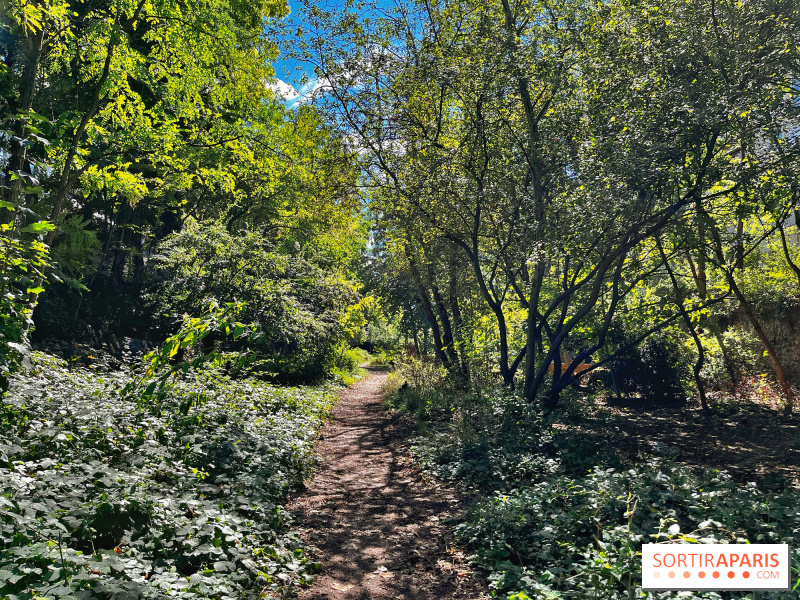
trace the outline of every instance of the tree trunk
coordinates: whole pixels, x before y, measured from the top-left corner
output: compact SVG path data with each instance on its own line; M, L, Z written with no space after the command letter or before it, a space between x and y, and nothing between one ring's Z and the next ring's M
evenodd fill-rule
M698 391L702 408L705 414L709 415L711 410L708 404L705 389L700 374L704 365L705 355L703 344L698 335L684 306L684 295L680 288L678 281L670 265L662 245L660 237L656 236L656 241L661 257L672 284L675 295L676 304L686 327L692 338L697 348L698 356L693 367L693 375Z
M453 329L456 354L461 366L461 372L465 382L469 382L470 376L468 361L466 355L464 333L464 326L463 317L460 309L457 284L458 282L456 265L455 261L451 258L449 266L449 300L451 309L453 316Z
M24 64L19 89L19 102L16 108L16 112L22 114L29 113L32 107L37 73L41 54L44 36L43 26L38 32L26 38L22 44L24 59ZM20 177L11 182L11 173L23 171L26 163L27 148L18 143L11 144L10 155L6 172L6 181L10 183L8 194L8 201L17 208L22 202L20 196L23 181ZM14 127L15 134L21 141L27 137L27 126L24 119L16 119ZM9 214L2 221L9 223L17 219L20 213L3 210Z
M707 294L707 277L706 258L704 252L704 247L706 239L706 230L703 222L706 214L701 204L697 201L696 206L696 210L698 217L697 227L698 243L699 248L696 267L689 256L690 266L695 283L698 295L701 301L705 301Z
M63 166L60 174L55 203L50 216L50 220L53 224L57 224L63 204L66 199L72 179L72 168L77 151L88 123L95 115L99 107L103 87L110 74L110 69L115 47L113 34L109 39L102 73L93 91L87 107L83 114L81 121L74 134ZM47 244L51 246L58 230L54 229L48 233Z
M508 333L506 320L502 308L502 304L495 299L486 282L481 269L478 252L474 249L468 252L468 254L481 294L495 316L497 322L499 341L500 358L499 363L499 368L501 376L505 384L513 387L514 373L510 370L509 365Z
M726 277L731 288L741 305L757 336L762 343L766 351L772 362L776 376L785 396L785 403L784 408L786 415L791 414L795 400L793 391L786 378L782 365L776 352L772 344L763 330L752 306L743 294L736 283L733 274L724 269Z
M785 259L797 278L798 284L798 290L800 290L800 267L793 261L786 237L785 231L783 226L780 222L778 225L778 229L780 236Z
M743 238L744 232L744 224L743 220L740 216L737 220L736 254L736 259L735 268L741 271L744 271L744 242Z
M730 392L735 392L739 376L731 358L730 353L723 338L717 318L712 314L708 319L708 326L715 338L720 348L725 368L731 381Z
M787 380L780 360L771 342L763 330L754 309L737 285L732 269L725 268L725 257L722 242L716 226L706 212L701 208L705 220L711 224L710 229L713 238L717 259L729 286L740 303L747 317L771 360L776 377L785 397L785 413L789 414L793 411L794 399L794 394Z
M533 396L533 385L537 368L536 362L537 350L543 349L541 336L542 332L542 325L537 323L538 306L545 270L545 265L543 261L539 261L536 266L531 281L531 292L528 303L526 351L523 396L530 401Z
M440 328L433 310L428 291L423 284L419 271L416 266L415 261L410 251L406 250L406 254L408 259L413 281L422 302L424 311L431 328L434 339L434 352L437 360L449 370L450 366L449 360L443 349L444 347L441 336ZM427 334L425 344L427 347Z
M428 284L431 290L434 303L441 324L443 351L447 356L450 367L456 369L459 363L459 360L454 347L454 339L450 317L448 313L442 296L435 282L433 266L431 262L427 262L427 266Z

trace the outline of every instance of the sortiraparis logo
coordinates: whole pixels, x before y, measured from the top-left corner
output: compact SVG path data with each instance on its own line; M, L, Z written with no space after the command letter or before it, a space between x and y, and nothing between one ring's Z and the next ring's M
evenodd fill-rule
M788 545L780 544L644 544L642 552L642 589L650 591L691 590L696 591L739 590L743 591L758 590L782 591L791 589L790 549Z

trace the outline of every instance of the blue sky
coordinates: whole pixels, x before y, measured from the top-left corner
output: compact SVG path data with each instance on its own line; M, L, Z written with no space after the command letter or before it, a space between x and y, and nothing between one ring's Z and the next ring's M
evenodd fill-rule
M319 85L311 64L293 59L282 58L273 64L276 76L279 81L277 85L279 91L283 92L287 106L291 107L300 102L307 101L309 97ZM304 25L302 10L298 0L288 0L291 11L287 21L294 24L289 29L294 33L299 25ZM346 0L318 0L314 3L330 11L340 10L344 8ZM395 5L395 0L372 0L373 5L378 8L387 8ZM304 75L307 80L305 84L301 82Z
M283 93L287 106L291 107L302 101L306 101L317 85L316 78L311 64L291 58L281 58L273 64L278 82L278 91ZM292 30L296 30L298 24L303 24L303 17L300 4L297 0L288 0L291 12L288 19L294 22ZM322 0L316 4L322 4L329 10L344 7L344 0ZM307 79L306 83L301 82L304 75Z

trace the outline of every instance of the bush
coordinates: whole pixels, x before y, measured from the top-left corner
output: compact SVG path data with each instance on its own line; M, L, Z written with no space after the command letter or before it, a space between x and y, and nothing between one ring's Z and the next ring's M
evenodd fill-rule
M364 350L359 348L351 348L345 343L341 343L340 348L337 352L335 363L330 372L331 378L336 382L346 386L350 386L367 375L367 371L359 366L365 363L369 362L370 355Z
M722 340L727 352L737 380L747 374L756 374L753 372L763 361L761 354L763 346L754 333L740 327L734 326L721 334ZM734 384L738 381L731 381L718 340L713 336L707 336L703 341L707 351L705 364L701 375L709 384L718 389L722 388L725 383Z
M386 404L393 408L399 408L415 414L419 420L424 421L434 418L448 418L454 407L454 400L446 369L430 361L409 356L405 356L396 366L396 378L404 382L392 393L386 396Z
M346 344L342 342L336 351L335 367L350 372L356 372L362 364L370 362L370 354L361 348L351 348Z
M693 359L691 353L674 332L666 330L651 334L637 346L613 362L613 381L609 381L610 387L615 386L620 395L637 396L644 401L664 402L669 401L683 401L687 398L686 388L689 384Z
M396 361L397 353L386 349L375 349L370 354L370 360L369 362L370 366L383 367L390 365Z
M31 318L39 293L45 290L42 286L49 257L48 249L40 239L42 233L53 229L52 224L42 221L27 226L20 231L15 231L13 223L0 223L0 396L8 389L9 378L20 366L23 355L27 352L26 348L31 327ZM16 213L15 207L8 202L0 201L0 210L4 209Z
M6 402L0 408L0 594L4 598L57 597L96 598L255 598L264 593L290 594L293 587L312 582L315 565L307 560L299 539L289 532L291 518L282 507L289 491L302 484L312 468L317 431L336 398L332 388L282 388L255 381L232 381L219 371L206 371L180 380L161 404L145 406L118 394L131 375L65 370L65 362L36 354L36 367L21 380L14 379Z
M603 598L613 600L645 596L641 589L641 544L672 541L687 543L791 543L795 564L792 582L798 578L800 514L797 509L798 496L794 492L775 495L766 494L753 484L739 488L725 473L713 472L697 478L687 468L660 457L641 467L624 471L598 469L583 478L552 476L530 487L497 494L477 506L457 531L472 552L470 559L488 573L496 595L506 597L522 592L519 598ZM714 592L681 593L681 598L723 598L731 596ZM761 592L759 598L794 598L793 592ZM647 598L672 598L673 592L649 592Z
M554 430L545 419L541 408L522 402L510 391L499 386L493 390L475 391L459 396L450 422L441 424L431 432L414 440L413 452L425 470L445 481L459 481L481 492L490 493L496 490L510 490L522 485L540 481L545 477L556 474L583 475L594 465L617 466L620 462L604 442L584 434Z
M676 597L670 592L644 594L641 589L641 543L654 542L710 543L715 542L790 543L796 562L800 559L800 511L796 509L800 496L792 490L769 494L752 483L740 488L724 473L712 471L696 476L688 467L676 464L669 453L627 470L604 440L576 431L555 430L544 418L541 408L523 403L509 391L498 388L461 395L450 422L429 424L426 434L414 440L413 453L425 470L442 480L461 483L480 495L457 532L469 550L469 559L489 578L493 597L517 600L555 598L626 600L632 597L663 599ZM729 594L685 592L681 598L735 598ZM790 593L764 593L763 598L782 599L795 597ZM796 565L792 582L800 576Z
M271 250L257 233L231 234L221 225L195 223L163 242L153 260L157 266L150 285L149 305L165 318L164 327L171 327L184 314L198 316L212 300L221 305L235 301L244 303L245 308L239 319L244 323L255 326L259 334L257 344L250 343L248 347L260 355L252 368L272 379L287 382L309 382L324 377L335 365L337 347L343 338L340 321L348 304L357 298L352 285L336 272L317 265L302 255L287 255Z
M383 398L387 405L391 405L392 403L390 399L398 392L405 383L405 382L401 375L395 371L391 371L387 376L383 384L382 389Z

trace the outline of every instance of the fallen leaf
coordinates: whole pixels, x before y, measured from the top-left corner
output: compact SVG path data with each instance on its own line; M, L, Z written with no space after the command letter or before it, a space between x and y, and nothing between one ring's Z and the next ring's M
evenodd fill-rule
M347 591L353 588L355 584L347 584L335 582L334 581L331 585L332 588L337 590L340 591Z

